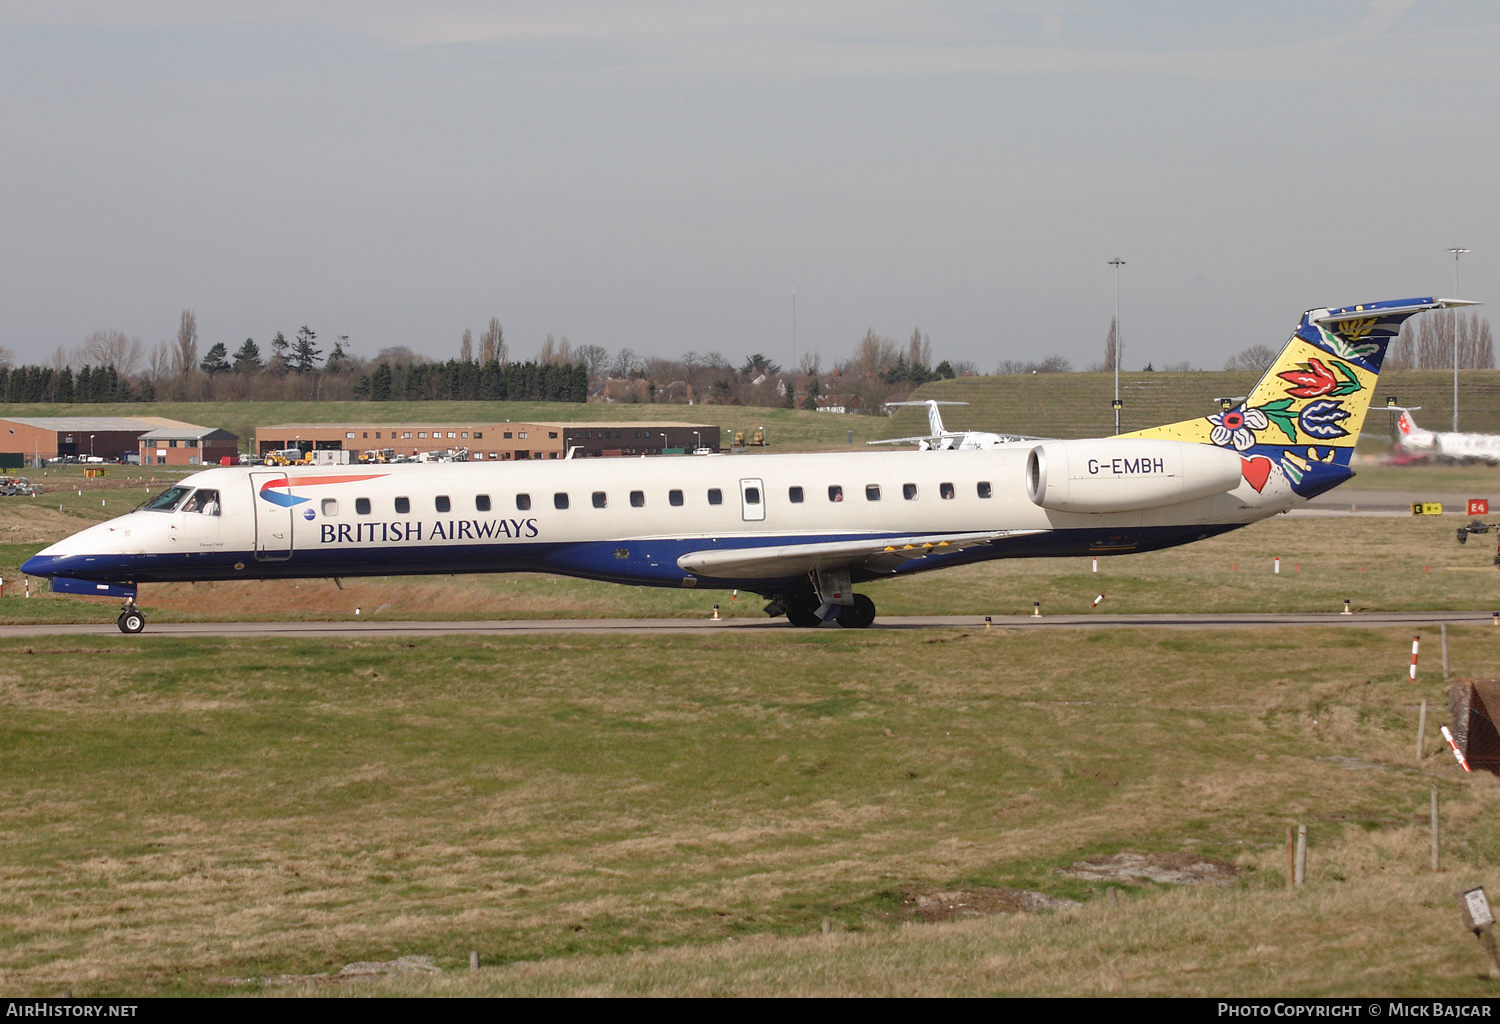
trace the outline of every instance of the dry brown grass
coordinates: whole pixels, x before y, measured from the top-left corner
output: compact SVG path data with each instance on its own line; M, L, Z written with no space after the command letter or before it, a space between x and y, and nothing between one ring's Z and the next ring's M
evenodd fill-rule
M488 963L546 961L428 982L390 982L432 992L1204 992L1473 992L1471 939L1457 932L1447 892L1486 873L1500 846L1490 822L1500 805L1495 779L1461 777L1434 740L1420 770L1411 761L1416 695L1439 699L1440 687L1403 685L1407 634L1345 629L1199 634L1110 632L1045 634L921 633L554 639L350 643L179 641L10 645L0 678L2 778L15 799L0 810L0 984L6 994L222 991L216 978L327 971L355 961L428 953L451 972L476 948ZM1062 874L1080 859L1127 850L1218 857L1242 868L1242 882L1214 896L1127 886L1120 908L1101 900L1104 886ZM902 894L1021 888L1084 900L1086 909L1069 914L901 928L892 916ZM1281 892L1281 833L1299 820L1314 829L1312 885L1294 899ZM1473 627L1452 631L1455 663L1479 674L1500 672L1500 639ZM1450 874L1426 880L1425 811L1431 784L1442 788ZM805 939L828 917L835 936Z

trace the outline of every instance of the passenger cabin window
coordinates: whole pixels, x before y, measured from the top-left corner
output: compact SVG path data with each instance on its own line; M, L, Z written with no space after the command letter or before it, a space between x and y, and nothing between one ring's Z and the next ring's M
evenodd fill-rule
M645 497L644 492L638 490L630 492L630 503L632 507L640 508L645 506Z
M760 504L761 498L760 488L755 487L746 487L744 493L744 499L746 503L751 505Z
M802 503L804 500L804 495L803 488L799 486L791 486L788 491L788 498L791 503Z
M476 510L482 512L490 511L491 507L490 495L477 495L475 499Z
M410 511L410 502L408 497L397 497L395 500L395 511L399 514L408 514Z
M190 491L190 488L176 486L168 489L145 505L145 510L162 511L172 511Z
M918 487L913 483L907 483L903 485L903 497L909 501L918 499Z
M708 503L711 505L721 505L723 502L722 491L717 488L710 488L707 493Z
M566 510L569 506L569 497L567 493L563 492L558 492L554 494L554 507L559 510Z
M674 507L681 507L684 503L683 491L677 489L669 490L669 504Z
M950 482L940 483L940 498L944 500L951 500L955 498L955 490L954 485Z
M984 499L988 499L992 497L992 492L991 483L987 481L982 481L977 484L977 493L979 498Z
M444 513L451 511L451 502L449 496L437 496L435 499L435 507L437 512Z
M592 492L592 503L594 508L603 509L607 507L607 497L606 492Z
M369 498L357 498L355 502L355 510L358 515L371 515L371 502Z
M530 495L523 493L517 493L515 501L517 510L524 511L530 510L532 506Z
M331 498L323 498L321 504L321 508L322 514L326 517L338 517L339 508L337 499Z
M868 501L879 501L881 498L881 491L879 485L873 484L868 484L865 489L866 497Z
M828 488L828 497L831 502L842 502L844 497L841 485L830 485Z

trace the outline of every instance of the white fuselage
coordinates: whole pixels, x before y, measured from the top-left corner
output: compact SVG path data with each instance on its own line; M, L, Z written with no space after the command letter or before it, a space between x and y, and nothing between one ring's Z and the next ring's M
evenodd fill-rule
M805 586L805 568L722 576L684 570L695 554L870 539L1012 531L1026 535L881 572L855 570L855 581L990 558L1123 553L1184 543L1264 518L1302 501L1275 478L1262 494L1243 481L1223 493L1136 511L1082 513L1044 509L1029 499L1024 474L1031 443L983 450L567 460L502 464L448 463L426 465L210 469L183 479L184 492L216 493L217 516L182 509L139 510L83 531L42 551L25 569L36 574L134 582L512 571L541 571L647 585L734 587L771 594Z

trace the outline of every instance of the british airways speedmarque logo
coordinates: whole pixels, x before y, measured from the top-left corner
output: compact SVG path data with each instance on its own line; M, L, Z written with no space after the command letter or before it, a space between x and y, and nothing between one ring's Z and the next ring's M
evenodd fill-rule
M284 508L290 508L311 500L311 496L299 496L291 493L293 482L286 476L266 481L259 487L259 494L262 499ZM298 489L318 485L327 485L350 482L376 480L388 474L361 474L354 475L298 477L294 484Z

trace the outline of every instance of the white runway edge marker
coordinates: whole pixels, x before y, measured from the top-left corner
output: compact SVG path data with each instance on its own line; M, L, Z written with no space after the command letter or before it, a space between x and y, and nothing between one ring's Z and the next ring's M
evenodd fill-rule
M1420 636L1416 635L1413 639L1409 672L1409 679L1415 682L1417 670Z
M1100 602L1104 599L1105 595L1102 591L1101 593L1096 596L1091 605L1091 608L1097 607Z
M1096 556L1092 560L1092 572L1097 574L1098 570L1098 561Z
M1280 574L1281 564L1281 560L1279 556L1274 557L1274 574Z
M1463 753L1458 747L1452 735L1447 726L1441 726L1441 733L1449 745L1457 761L1464 771L1471 772L1471 769Z

